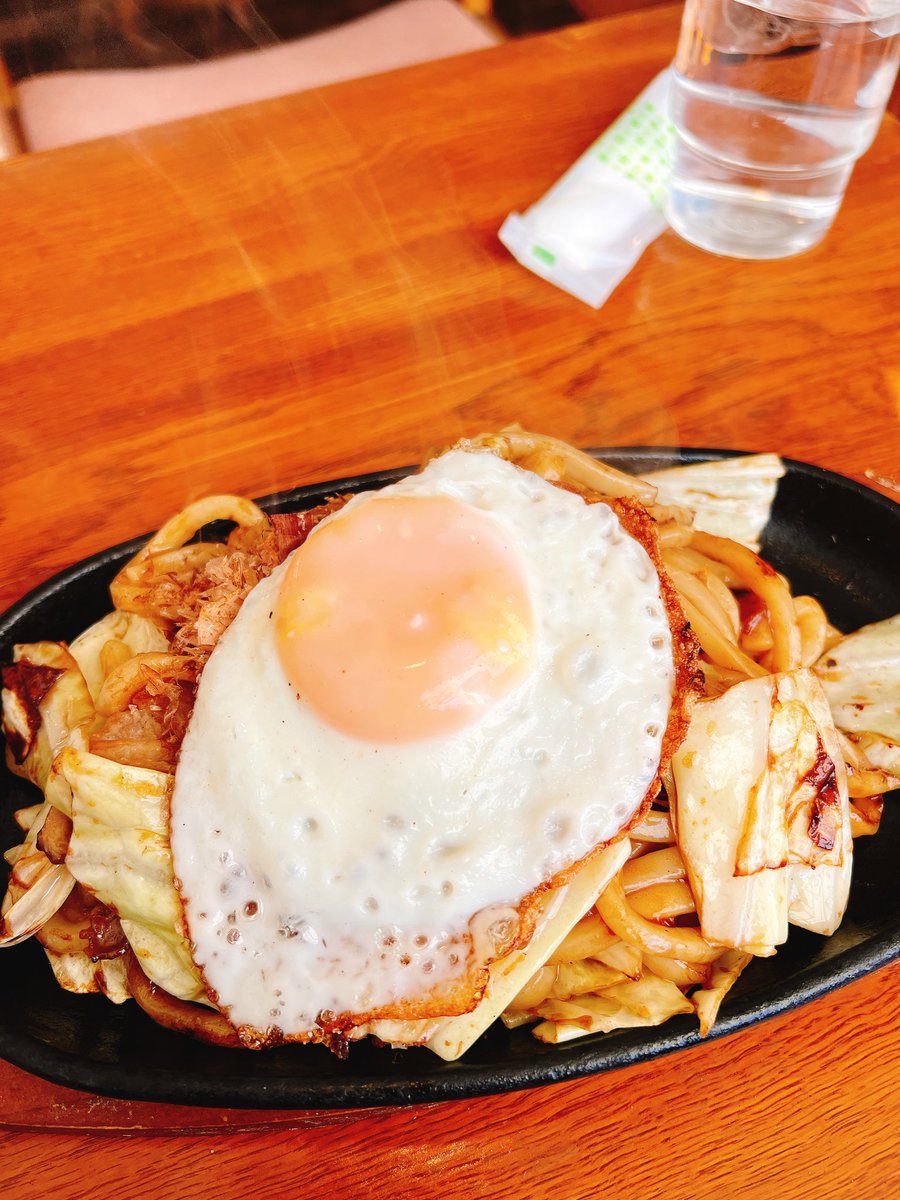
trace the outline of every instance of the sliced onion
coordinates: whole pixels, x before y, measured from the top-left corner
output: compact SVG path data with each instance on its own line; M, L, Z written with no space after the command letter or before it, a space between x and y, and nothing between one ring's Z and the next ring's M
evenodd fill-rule
M55 914L68 897L75 884L75 879L64 865L52 865L45 856L40 855L47 865L18 900L11 905L0 923L0 948L16 945L32 936Z

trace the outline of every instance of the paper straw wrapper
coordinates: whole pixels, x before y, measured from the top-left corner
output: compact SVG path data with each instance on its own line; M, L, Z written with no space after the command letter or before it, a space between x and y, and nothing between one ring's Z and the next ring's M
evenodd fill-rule
M523 266L598 309L635 264L645 248L668 226L661 209L671 168L671 152L674 130L668 117L669 70L662 72L544 195L523 214L510 213L499 231L500 240Z

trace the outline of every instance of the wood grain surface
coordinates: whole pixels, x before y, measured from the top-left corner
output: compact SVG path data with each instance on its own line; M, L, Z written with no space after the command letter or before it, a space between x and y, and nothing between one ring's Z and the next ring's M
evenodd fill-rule
M714 258L665 233L598 313L517 266L495 238L504 215L532 204L672 55L679 10L663 7L459 58L11 163L0 169L0 243L8 299L0 339L0 607L82 556L152 528L189 499L214 490L255 494L417 460L428 446L513 420L586 444L679 444L780 450L900 495L900 276L900 125L888 116L870 153L859 163L834 229L822 246L794 260L756 264ZM900 1110L898 966L747 1032L636 1068L531 1092L390 1112L346 1114L264 1114L182 1109L83 1096L0 1066L0 1122L15 1130L0 1139L0 1178L14 1196L305 1197L559 1197L889 1200L900 1192L896 1131Z

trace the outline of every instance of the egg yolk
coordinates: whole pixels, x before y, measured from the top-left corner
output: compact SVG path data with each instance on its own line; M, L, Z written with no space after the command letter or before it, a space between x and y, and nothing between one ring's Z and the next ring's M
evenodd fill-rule
M282 582L274 615L278 651L292 690L332 727L363 740L399 742L441 735L476 721L526 674L532 637L532 607L521 566L498 524L486 514L448 496L376 496L324 524L293 554Z

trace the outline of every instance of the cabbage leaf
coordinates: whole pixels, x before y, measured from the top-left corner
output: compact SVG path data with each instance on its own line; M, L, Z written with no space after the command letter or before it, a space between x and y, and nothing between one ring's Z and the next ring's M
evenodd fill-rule
M122 765L89 752L68 748L63 751L55 767L71 792L72 834L65 864L78 881L119 915L124 933L146 975L167 992L182 999L208 1001L205 986L193 962L183 929L181 904L175 888L168 828L169 776L157 771Z
M672 761L676 834L697 903L704 938L750 954L768 955L787 938L788 921L827 934L838 926L846 904L852 858L846 773L837 737L823 693L811 670L755 678L736 685L718 698L698 703L685 739Z
M785 474L783 464L778 456L773 454L760 454L690 464L666 469L644 475L644 479L658 487L657 504L683 506L694 513L693 528L740 542L758 551L762 532L769 519L779 480Z

